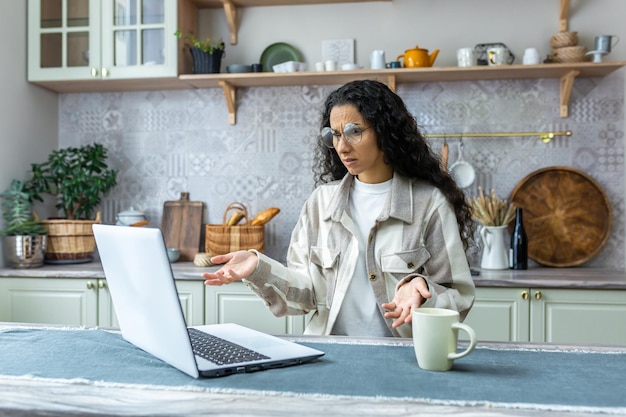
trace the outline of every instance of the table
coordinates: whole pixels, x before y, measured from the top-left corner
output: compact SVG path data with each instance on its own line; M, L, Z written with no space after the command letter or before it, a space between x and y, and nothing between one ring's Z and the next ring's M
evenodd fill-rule
M626 398L623 394L626 378L626 347L570 346L483 343L468 357L457 361L451 372L428 372L417 368L410 339L363 339L340 337L288 337L292 340L320 348L328 353L321 360L300 366L207 380L194 380L122 340L117 331L77 328L23 325L0 323L0 414L38 416L83 414L100 415L159 415L300 416L372 416L376 415L447 416L523 416L538 415L555 417L576 416L596 416L600 413L626 416ZM541 399L542 403L530 403L523 397L551 390L556 394L579 391L583 392L570 398L571 404L550 404L550 397ZM596 404L574 404L588 390L597 385L604 395ZM106 357L108 348L124 350L123 358L107 365L107 360L98 360L98 351ZM463 392L493 376L497 379L480 392L479 400ZM554 370L544 373L540 360L573 362L573 364L556 366ZM59 359L56 372L39 364L46 357ZM148 365L142 375L133 375L132 364L144 361ZM515 378L526 378L536 385L518 386ZM46 343L49 336L71 338L58 343ZM289 375L295 375L300 384L289 384ZM112 376L102 370L112 366L117 367ZM456 395L449 395L444 388L450 384ZM381 360L365 364L371 355ZM430 386L436 389L429 395L423 395ZM385 365L377 371L375 362ZM599 364L607 362L614 364L608 367ZM511 392L508 384L520 393Z

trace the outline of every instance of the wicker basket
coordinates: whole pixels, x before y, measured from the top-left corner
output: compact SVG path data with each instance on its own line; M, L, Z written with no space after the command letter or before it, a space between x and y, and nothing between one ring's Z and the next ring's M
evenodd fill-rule
M264 225L252 226L247 224L249 220L247 208L241 203L236 202L229 205L226 209L223 216L223 223L218 225L212 224L207 224L205 234L205 251L213 256L220 255L239 250L257 249L260 253L264 251ZM244 214L245 224L239 225L227 226L227 216L230 210L239 210Z
M99 211L95 220L78 220L56 219L40 220L47 232L47 240L45 257L46 261L65 261L65 262L90 260L95 249L96 245L92 229L92 225L96 223L101 223L101 216Z
M556 49L552 51L551 56L552 60L557 63L566 63L583 62L585 59L585 53L587 52L587 48L584 46L570 46Z
M578 43L578 32L559 32L551 37L550 45L554 49L572 46L576 46Z

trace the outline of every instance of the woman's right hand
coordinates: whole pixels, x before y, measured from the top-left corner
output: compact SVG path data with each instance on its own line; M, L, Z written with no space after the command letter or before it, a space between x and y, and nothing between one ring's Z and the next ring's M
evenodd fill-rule
M215 256L210 259L215 264L224 264L219 270L213 273L206 272L201 275L205 279L204 284L219 286L246 278L255 270L258 264L258 257L255 252L247 251L237 251L222 255Z

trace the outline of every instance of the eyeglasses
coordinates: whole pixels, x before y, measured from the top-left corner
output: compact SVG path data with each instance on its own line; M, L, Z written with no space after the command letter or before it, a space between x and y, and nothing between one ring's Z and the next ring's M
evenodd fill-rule
M372 127L362 128L356 123L347 123L343 129L343 135L346 142L351 145L355 145L361 142L362 138L362 132ZM341 138L342 133L335 131L329 127L324 127L321 131L320 139L327 148L334 148Z

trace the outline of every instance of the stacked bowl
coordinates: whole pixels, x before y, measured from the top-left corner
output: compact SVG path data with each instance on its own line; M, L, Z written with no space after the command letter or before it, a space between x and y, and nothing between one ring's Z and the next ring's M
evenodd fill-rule
M550 56L554 63L564 63L583 62L585 59L585 55L587 51L587 47L578 45L578 32L559 32L551 37L551 41L550 42L552 49Z

